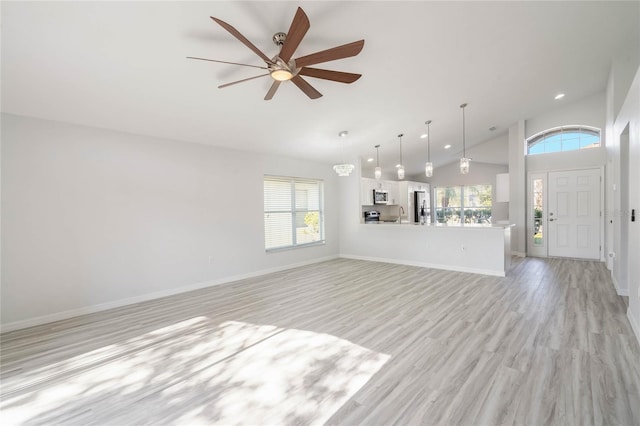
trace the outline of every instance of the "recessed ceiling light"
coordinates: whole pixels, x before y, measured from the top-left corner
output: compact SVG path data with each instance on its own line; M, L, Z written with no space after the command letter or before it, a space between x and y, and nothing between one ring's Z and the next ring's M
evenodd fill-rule
M368 157L367 162L372 162L375 160L373 158L369 158Z
M396 164L395 168L396 167L397 168L401 167L401 164Z
M448 144L444 146L444 149L449 149L452 147L450 146L452 145Z
M564 93L560 93L556 95L554 99L557 100L558 100L564 97L565 95Z
M341 137L346 137L348 135L348 131L344 130L344 131L339 132L338 136Z
M423 134L422 135L421 133L420 138L423 139L427 138L428 135L425 133Z

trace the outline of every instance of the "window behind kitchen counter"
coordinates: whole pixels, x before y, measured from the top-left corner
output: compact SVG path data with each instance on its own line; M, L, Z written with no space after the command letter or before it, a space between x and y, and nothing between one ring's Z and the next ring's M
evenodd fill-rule
M435 188L435 206L436 214L435 218L437 223L458 224L464 220L464 223L491 223L492 197L492 185L486 184L479 185L438 187Z
M264 215L265 237L265 250L271 250L288 248L313 244L324 243L323 181L297 178L272 176L264 176Z

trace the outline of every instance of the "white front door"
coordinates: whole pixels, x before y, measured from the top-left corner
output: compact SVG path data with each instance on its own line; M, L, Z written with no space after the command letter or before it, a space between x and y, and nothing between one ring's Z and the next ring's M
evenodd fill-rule
M600 209L601 179L600 169L590 169L586 170L550 172L548 173L548 256L593 259L600 259L600 231L601 213Z

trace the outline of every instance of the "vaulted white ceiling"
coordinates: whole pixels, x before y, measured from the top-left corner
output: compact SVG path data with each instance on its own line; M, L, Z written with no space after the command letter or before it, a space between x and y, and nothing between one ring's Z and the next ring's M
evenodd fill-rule
M342 2L2 2L2 111L165 138L310 159L331 163L342 159L339 131L349 130L345 155L374 156L376 143L381 145L381 162L390 166L398 161L398 133L404 133L403 150L408 174L420 172L426 156L426 141L418 137L426 131L425 120L431 119L432 159L439 165L455 160L461 148L461 103L467 102L467 147L491 140L487 147L500 151L497 141L505 141L507 128L518 120L545 113L559 105L553 98L559 91L567 94L561 102L572 102L604 89L613 56L630 49L640 49L640 2ZM361 55L316 66L321 68L360 73L364 76L351 85L306 78L324 97L311 101L292 83L284 83L272 101L262 100L270 85L270 76L218 90L217 85L262 73L250 68L188 60L189 55L259 65L263 64L256 55L208 17L212 15L231 24L270 57L278 52L270 37L277 31L287 31L298 5L308 14L312 26L293 57L363 39L365 44ZM446 143L454 146L448 151L441 149Z

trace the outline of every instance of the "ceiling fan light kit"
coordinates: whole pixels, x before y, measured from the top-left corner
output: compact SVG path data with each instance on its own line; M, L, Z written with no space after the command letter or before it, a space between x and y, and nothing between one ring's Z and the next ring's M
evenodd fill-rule
M293 74L288 70L282 69L275 69L270 72L271 77L275 80L279 82L291 80L293 78Z
M355 82L360 78L361 74L342 72L323 69L312 68L308 66L355 56L359 54L364 45L364 39L314 53L294 59L292 57L310 27L309 19L303 9L299 7L298 8L287 33L279 32L273 35L272 39L275 45L280 48L280 53L271 59L267 56L231 25L215 17L211 18L251 50L263 60L267 67L204 58L192 57L187 58L234 65L253 67L268 70L269 73L220 85L219 88L223 88L243 82L266 76L271 76L273 82L264 99L271 100L282 82L291 81L304 93L311 99L321 98L322 94L301 77L304 76L348 84Z

